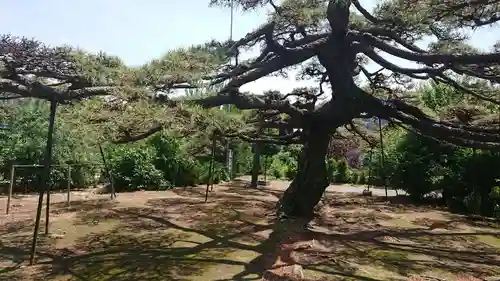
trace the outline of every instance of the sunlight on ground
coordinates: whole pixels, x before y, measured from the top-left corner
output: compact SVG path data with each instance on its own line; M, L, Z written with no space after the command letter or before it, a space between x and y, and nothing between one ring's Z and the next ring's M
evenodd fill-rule
M281 263L301 263L307 280L356 280L363 279L373 281L407 280L411 276L431 276L445 280L452 280L461 273L483 278L500 276L500 236L494 233L496 226L484 227L461 217L418 207L386 204L352 194L348 195L335 193L325 198L321 213L309 229L295 227L293 222L278 224L272 218L278 188L255 190L217 186L207 204L203 202L204 190L200 188L153 193L136 193L120 194L115 203L99 199L77 203L70 208L54 204L49 237L41 236L38 248L38 265L30 268L18 262L27 261L32 227L32 219L9 222L0 228L0 277L15 281L36 280L68 281L73 280L142 280L146 281L173 280L187 281L234 280L258 280L263 273Z
M500 238L492 236L493 235L478 235L477 238L478 241L486 244L492 247L495 247L499 249L500 251Z
M242 265L214 264L216 265L210 265L204 270L203 275L197 276L193 276L188 280L199 281L213 280L226 279L231 280L232 277L240 273L244 272L246 266ZM251 251L241 250L236 249L223 257L226 259L243 262L244 263L248 263L259 256L259 253ZM255 278L259 276L257 274L252 275L251 274L245 277L250 278Z
M379 223L381 226L392 227L402 228L409 229L413 229L411 228L417 229L422 227L414 224L410 221L399 218L395 218L393 219L392 219L384 221L380 221Z

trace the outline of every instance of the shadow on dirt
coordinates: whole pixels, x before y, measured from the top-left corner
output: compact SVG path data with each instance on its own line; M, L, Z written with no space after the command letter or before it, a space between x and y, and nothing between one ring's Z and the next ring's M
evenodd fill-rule
M142 280L146 281L167 280L202 280L259 280L265 270L277 267L276 260L286 263L301 264L303 268L317 274L329 275L337 280L364 280L368 281L397 280L390 277L360 276L360 269L376 268L380 271L396 273L403 276L422 273L431 268L456 274L468 274L481 277L499 274L498 249L477 241L478 234L499 237L490 233L455 231L434 232L427 224L418 225L414 228L383 226L380 221L390 219L379 210L386 212L421 211L420 207L398 204L386 204L374 199L359 198L355 196L330 195L323 202L324 206L337 211L337 213L321 213L309 227L298 221L278 221L272 215L276 201L274 191L256 190L235 187L218 190L216 186L206 204L203 189L175 190L176 194L185 197L151 199L145 207L133 207L123 208L107 202L84 202L69 209L65 207L54 208L54 212L78 212L74 224L84 224L96 219L104 221L108 219L119 220L119 225L104 233L92 233L78 238L70 248L56 249L44 245L39 248L40 269L32 278L46 281L59 276L67 276L77 280ZM0 253L3 259L26 257L29 247L24 243L14 243L2 242ZM222 271L212 276L207 276L210 267L220 267L230 276L224 276ZM367 212L357 212L354 206L372 210ZM6 274L16 273L15 269Z

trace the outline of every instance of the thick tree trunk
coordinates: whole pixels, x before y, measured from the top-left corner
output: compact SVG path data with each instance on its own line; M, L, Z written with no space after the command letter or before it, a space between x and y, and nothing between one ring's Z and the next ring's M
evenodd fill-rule
M328 185L327 174L327 170L325 160L331 135L331 130L321 130L318 129L310 131L302 152L299 159L298 170L296 176L278 203L278 216L310 218L312 216L314 208L319 202Z
M256 143L254 143L253 145L252 143L253 152L253 156L252 171L250 187L253 188L257 188L258 186L258 178L260 170L260 145Z

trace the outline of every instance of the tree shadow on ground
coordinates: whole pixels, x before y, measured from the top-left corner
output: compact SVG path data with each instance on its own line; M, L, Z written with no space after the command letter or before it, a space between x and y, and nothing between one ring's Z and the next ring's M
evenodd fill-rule
M97 198L99 199L84 200L72 201L68 206L67 202L60 202L51 204L51 209L52 207L51 213L56 215L65 213L82 212L92 211L104 209L109 209L114 207L118 205L118 201L111 200L108 198Z
M149 280L259 280L265 270L273 270L285 264L299 264L310 273L329 275L336 280L348 280L387 281L424 273L430 268L455 274L469 274L479 277L492 276L499 273L498 249L477 241L477 236L481 234L498 237L490 232L467 232L454 229L434 229L427 223L418 223L412 228L380 224L391 217L383 212L425 212L412 206L394 207L384 205L376 200L369 200L354 204L348 202L356 197L338 194L324 201L322 211L309 227L299 220L278 221L269 213L274 213L275 198L257 195L249 195L236 187L211 193L209 202L204 203L204 191L201 187L175 193L184 197L150 199L145 207L123 207L111 205L88 204L95 207L76 209L75 224L87 224L94 221L119 220L118 225L103 233L91 233L77 239L70 248L56 249L43 245L39 246L40 269L33 278L43 280L64 276L77 280ZM17 243L2 244L2 251L18 252L18 256L26 256L28 247L20 237ZM210 273L210 267L218 268L214 273Z
M242 179L235 179L229 182L225 182L218 185L219 187L238 188L244 188L250 190L254 190L257 188L252 188L250 187L251 183L251 181ZM258 180L257 183L258 187L264 187L269 186L270 182L268 181Z
M246 246L242 244L230 241L231 238L243 237L254 232L268 228L267 225L258 226L247 223L231 229L233 233L226 232L224 236L219 234L224 232L220 229L210 228L206 230L201 227L197 228L191 228L172 222L168 219L172 212L165 212L161 209L149 208L134 208L129 208L109 210L121 220L122 224L111 231L104 234L89 235L79 240L67 257L63 258L59 255L55 256L50 265L45 269L48 273L40 278L49 278L70 272L74 276L78 276L83 280L192 280L193 276L201 275L208 266L219 264L236 265L245 266L244 262L223 258L230 252ZM212 221L217 218L213 217L203 219ZM174 205L175 201L169 201L169 206Z
M2 226L3 230L0 233L0 238L1 236L2 235L7 235L7 234L23 232L28 231L32 229L34 225L34 223L33 219L29 218L30 219L26 219L17 221L8 222L6 223Z
M283 190L272 189L272 186L260 186L257 188L252 188L245 186L237 186L223 185L218 187L214 188L215 193L230 194L234 194L240 196L255 196L270 197L268 196L274 197L273 200L279 199L283 195ZM212 193L209 194L209 200L212 196Z
M340 208L346 211L352 210L356 210L360 208L369 208L379 212L388 212L397 214L411 212L426 212L431 211L433 212L438 211L447 212L446 208L430 202L415 203L406 195L390 196L387 198L384 196L364 196L360 194L353 193L349 194L337 192L329 192L321 199L321 205L327 205L331 207Z

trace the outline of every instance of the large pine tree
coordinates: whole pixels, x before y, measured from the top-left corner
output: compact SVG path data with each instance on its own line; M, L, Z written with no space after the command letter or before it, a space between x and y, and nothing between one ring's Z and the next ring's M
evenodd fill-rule
M489 52L479 51L467 44L467 36L472 31L500 20L500 3L494 0L462 1L408 0L380 1L372 13L355 0L285 0L277 4L270 0L238 0L238 4L245 10L252 10L264 6L273 7L268 22L234 43L230 54L238 53L243 48L262 45L261 54L235 67L227 67L213 78L213 83L227 82L218 95L199 101L207 107L230 103L244 109L262 109L274 114L280 118L268 118L261 123L262 127L285 128L279 136L266 136L270 140L300 142L304 144L297 175L280 201L279 213L294 216L309 216L327 187L325 158L332 133L341 127L352 124L355 119L379 117L423 135L456 145L478 148L496 149L500 147L500 131L497 126L466 125L442 119L438 120L426 114L405 97L414 80L429 80L441 84L447 84L476 99L488 101L496 106L500 104L500 99L495 92L480 91L474 85L482 80L494 86L500 81L500 53L497 45ZM240 92L239 88L245 84L292 67L300 67L302 76L317 79L319 83L317 91L296 91L287 95L262 98ZM411 67L399 65L393 59L389 60L386 55L412 62ZM213 0L210 4L226 6L231 0ZM328 101L320 104L317 100L319 95L329 95ZM376 71L369 71L368 63L379 67ZM299 98L298 102L290 102L290 95ZM422 39L431 42L423 48Z

